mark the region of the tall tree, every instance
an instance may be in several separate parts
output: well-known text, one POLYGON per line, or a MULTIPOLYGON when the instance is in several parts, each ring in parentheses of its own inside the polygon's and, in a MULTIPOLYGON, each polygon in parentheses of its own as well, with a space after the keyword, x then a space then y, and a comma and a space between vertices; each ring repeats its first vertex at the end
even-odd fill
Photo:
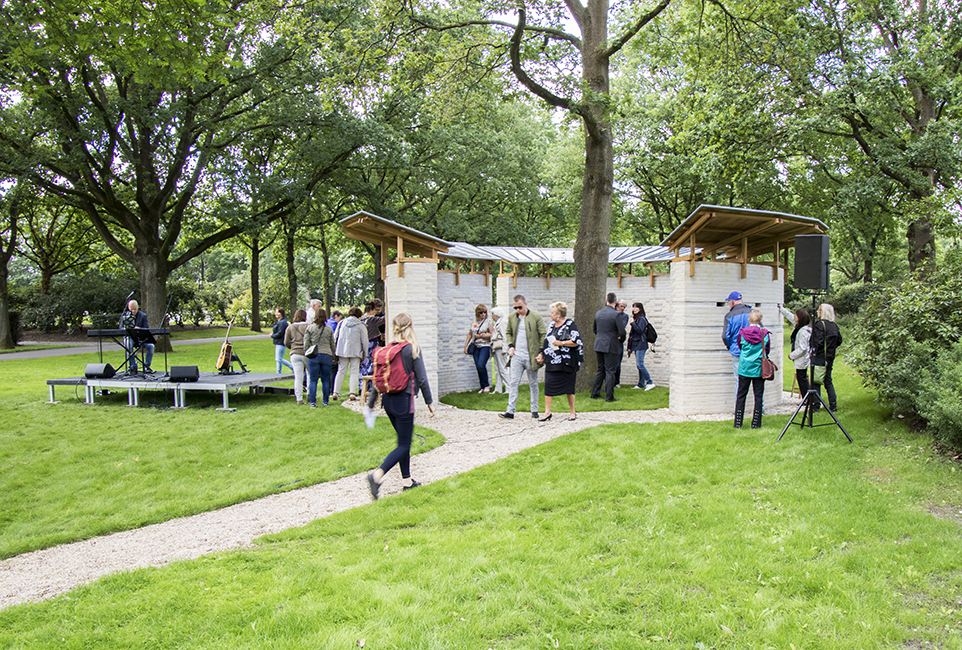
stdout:
POLYGON ((17 248, 18 224, 23 180, 6 178, 0 185, 0 349, 13 349, 17 343, 14 339, 11 318, 8 283, 9 273, 9 264, 17 248))
POLYGON ((138 270, 142 302, 149 313, 160 315, 164 310, 169 272, 211 247, 243 231, 248 211, 207 211, 217 201, 224 178, 216 176, 217 162, 237 139, 248 134, 311 124, 303 139, 304 176, 290 180, 290 193, 264 209, 263 217, 271 218, 293 209, 314 184, 351 154, 357 145, 331 146, 319 134, 318 121, 339 122, 337 101, 329 102, 326 114, 282 115, 274 106, 292 96, 313 96, 325 74, 304 40, 283 37, 275 26, 285 18, 274 1, 215 0, 195 3, 178 0, 118 4, 108 0, 11 0, 0 5, 4 31, 0 83, 25 106, 31 121, 46 130, 46 136, 29 142, 23 138, 23 124, 4 125, 0 135, 11 150, 37 170, 32 180, 47 191, 81 208, 109 249, 138 270))
MULTIPOLYGON (((423 28, 443 31, 481 26, 503 36, 499 46, 506 52, 512 74, 525 89, 551 106, 565 110, 581 122, 584 132, 584 168, 579 226, 574 255, 577 278, 575 295, 576 321, 590 322, 606 291, 614 177, 610 84, 611 61, 624 46, 667 8, 671 0, 641 3, 628 2, 611 5, 608 0, 544 0, 540 1, 516 0, 509 2, 495 1, 480 3, 461 19, 452 20, 440 10, 430 13, 426 10, 413 18, 423 28), (516 23, 505 22, 500 16, 514 16, 516 23), (568 32, 566 24, 574 26, 579 34, 568 32)), ((588 372, 580 374, 588 382, 594 360, 589 354, 588 372)), ((594 343, 589 329, 585 345, 594 343)))

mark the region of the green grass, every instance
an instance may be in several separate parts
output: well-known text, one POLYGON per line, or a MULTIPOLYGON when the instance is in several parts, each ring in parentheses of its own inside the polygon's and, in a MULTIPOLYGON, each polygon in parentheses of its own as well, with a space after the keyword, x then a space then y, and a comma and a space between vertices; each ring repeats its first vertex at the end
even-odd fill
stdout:
MULTIPOLYGON (((146 408, 128 409, 126 392, 97 397, 96 406, 83 405, 84 388, 58 387, 56 394, 61 403, 49 406, 46 379, 82 375, 85 364, 99 360, 95 353, 57 358, 0 362, 0 557, 188 515, 356 473, 377 465, 394 446, 395 434, 386 418, 379 418, 375 429, 368 430, 359 416, 336 406, 314 410, 295 406, 293 396, 240 393, 229 397, 236 414, 216 411, 222 404, 220 393, 187 393, 188 410, 172 411, 173 396, 160 391, 142 391, 141 402, 146 408)), ((273 372, 273 347, 269 341, 242 341, 234 349, 252 371, 273 372)), ((182 346, 169 356, 170 365, 197 365, 212 372, 220 345, 182 346)), ((414 451, 425 451, 443 442, 438 434, 424 430, 428 443, 414 451)), ((111 352, 104 361, 120 363, 120 353, 111 352)), ((161 354, 154 361, 154 368, 164 368, 161 354)))
POLYGON ((768 649, 962 648, 962 569, 959 562, 962 492, 957 464, 930 454, 931 440, 910 433, 878 407, 846 367, 836 365, 843 422, 856 441, 849 445, 837 428, 793 429, 779 444, 774 441, 788 417, 766 417, 762 430, 733 430, 729 422, 646 425, 628 423, 595 427, 539 446, 476 470, 261 540, 254 549, 221 553, 167 567, 114 575, 47 602, 0 611, 0 646, 15 648, 354 648, 535 648, 731 648, 768 649))
MULTIPOLYGON (((228 328, 225 326, 199 330, 182 330, 174 326, 171 329, 170 339, 173 341, 197 339, 202 338, 221 338, 228 335, 228 328)), ((229 338, 253 335, 262 335, 266 336, 270 334, 270 329, 260 332, 256 332, 244 327, 236 326, 231 326, 229 333, 229 338)))
POLYGON ((35 345, 19 346, 12 349, 6 349, 0 350, 0 354, 5 354, 17 352, 22 352, 52 349, 75 347, 70 345, 35 345))

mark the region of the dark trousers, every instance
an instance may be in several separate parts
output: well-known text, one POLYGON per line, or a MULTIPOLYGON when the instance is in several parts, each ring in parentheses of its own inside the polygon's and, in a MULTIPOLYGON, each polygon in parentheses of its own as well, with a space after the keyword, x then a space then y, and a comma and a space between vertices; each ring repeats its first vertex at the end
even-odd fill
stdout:
MULTIPOLYGON (((828 398, 829 407, 832 411, 836 411, 837 399, 832 378, 832 371, 834 359, 831 359, 826 362, 826 372, 823 382, 828 398)), ((821 386, 816 385, 816 389, 821 397, 821 386)))
POLYGON ((397 447, 388 455, 379 468, 386 474, 395 464, 399 465, 402 478, 410 478, 410 453, 413 436, 414 422, 414 415, 412 407, 412 397, 410 393, 404 392, 393 394, 385 393, 381 395, 383 407, 397 435, 397 447))
POLYGON ((591 397, 596 398, 600 396, 601 389, 603 383, 605 388, 606 399, 610 401, 614 398, 615 375, 619 359, 618 353, 605 353, 596 351, 596 355, 598 368, 594 380, 591 397))
POLYGON ((761 377, 748 377, 740 375, 735 407, 735 415, 734 426, 741 429, 749 386, 753 387, 754 397, 754 406, 752 422, 752 428, 757 428, 761 426, 763 405, 764 381, 761 377))
POLYGON ((804 399, 810 389, 809 378, 809 368, 803 369, 796 369, 796 377, 800 393, 803 399, 804 399))
POLYGON ((622 365, 624 357, 624 350, 622 349, 618 355, 617 364, 615 374, 615 385, 621 385, 621 375, 622 365))

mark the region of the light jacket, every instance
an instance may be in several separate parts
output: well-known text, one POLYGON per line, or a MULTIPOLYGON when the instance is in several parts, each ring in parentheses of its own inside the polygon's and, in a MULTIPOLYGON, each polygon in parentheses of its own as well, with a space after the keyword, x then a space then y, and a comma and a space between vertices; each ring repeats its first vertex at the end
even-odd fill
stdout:
POLYGON ((367 326, 356 317, 350 316, 342 320, 335 333, 335 350, 338 357, 348 358, 353 357, 363 359, 367 353, 367 326))
MULTIPOLYGON (((526 337, 531 367, 540 368, 542 364, 537 363, 536 358, 541 350, 541 344, 548 331, 544 320, 540 315, 529 308, 525 320, 526 337)), ((515 310, 508 317, 508 324, 506 334, 507 346, 509 350, 516 347, 517 337, 520 324, 520 318, 515 310)))
POLYGON ((740 376, 749 377, 761 377, 761 361, 765 353, 770 352, 770 336, 768 331, 756 325, 751 325, 741 329, 736 338, 736 343, 739 347, 739 366, 738 371, 740 376))

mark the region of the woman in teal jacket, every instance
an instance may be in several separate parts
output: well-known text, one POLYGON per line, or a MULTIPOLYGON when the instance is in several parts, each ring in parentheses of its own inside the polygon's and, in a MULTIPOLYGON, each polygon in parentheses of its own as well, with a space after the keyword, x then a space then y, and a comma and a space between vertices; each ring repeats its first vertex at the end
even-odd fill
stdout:
POLYGON ((739 331, 736 342, 739 347, 739 381, 735 407, 734 428, 741 428, 749 385, 754 389, 754 404, 752 428, 757 428, 761 426, 763 404, 764 382, 762 378, 761 365, 763 356, 770 352, 770 336, 768 331, 761 327, 762 321, 762 311, 753 308, 749 315, 749 325, 739 331))

